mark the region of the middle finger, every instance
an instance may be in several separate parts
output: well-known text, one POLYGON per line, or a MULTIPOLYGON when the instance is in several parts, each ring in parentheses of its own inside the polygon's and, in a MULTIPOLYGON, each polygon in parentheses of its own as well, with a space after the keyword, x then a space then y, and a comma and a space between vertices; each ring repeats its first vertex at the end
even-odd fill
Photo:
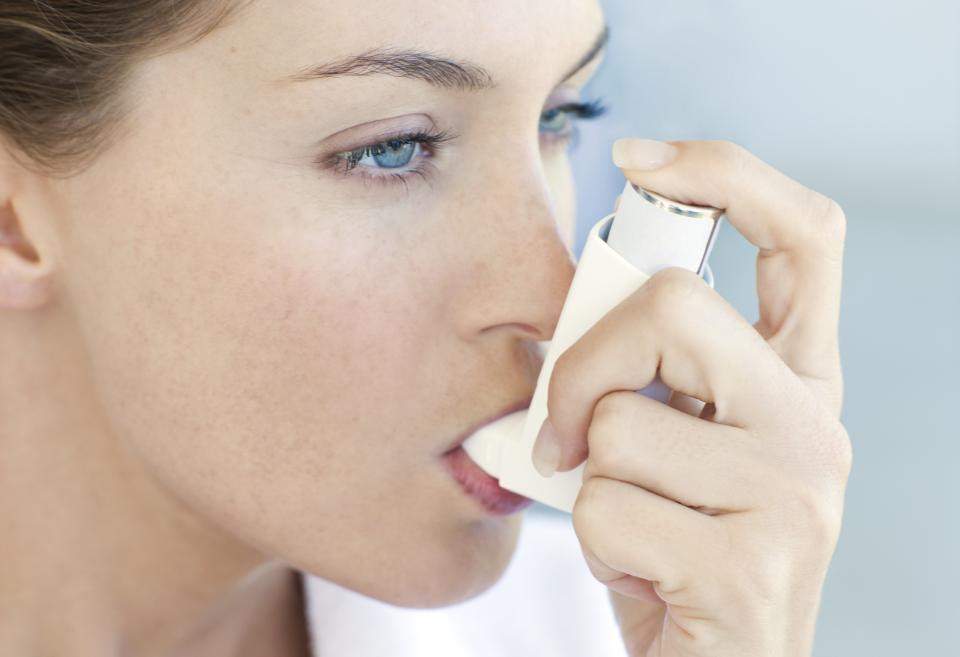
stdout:
POLYGON ((656 273, 640 288, 604 316, 556 360, 548 388, 548 416, 562 448, 558 471, 576 467, 587 455, 587 432, 596 403, 610 391, 640 389, 652 382, 657 374, 670 389, 715 404, 714 422, 741 427, 781 426, 784 416, 797 411, 785 407, 785 401, 803 394, 801 382, 748 322, 695 273, 672 267, 656 273))

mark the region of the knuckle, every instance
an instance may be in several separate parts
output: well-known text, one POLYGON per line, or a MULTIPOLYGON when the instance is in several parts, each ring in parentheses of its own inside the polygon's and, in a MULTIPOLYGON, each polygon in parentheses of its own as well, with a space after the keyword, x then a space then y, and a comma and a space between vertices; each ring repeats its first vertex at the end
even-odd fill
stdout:
POLYGON ((778 481, 769 482, 781 493, 777 497, 783 501, 785 509, 784 519, 796 518, 802 525, 810 527, 815 538, 824 545, 832 545, 839 533, 841 524, 845 490, 852 462, 852 445, 846 430, 840 422, 832 418, 825 418, 825 423, 818 422, 805 434, 809 439, 804 441, 802 452, 795 452, 794 466, 785 470, 780 466, 778 481))
POLYGON ((821 547, 832 549, 841 530, 845 489, 852 461, 852 445, 846 430, 838 420, 824 417, 825 422, 818 421, 802 433, 805 439, 799 444, 791 446, 791 456, 787 457, 782 453, 773 461, 769 461, 770 477, 765 477, 763 488, 769 492, 767 496, 778 509, 780 531, 796 536, 801 527, 815 552, 821 547))
POLYGON ((811 444, 815 444, 817 457, 815 461, 816 472, 821 473, 821 479, 829 486, 846 485, 852 465, 852 442, 844 425, 835 417, 831 415, 824 415, 822 420, 814 425, 811 436, 811 444))
POLYGON ((827 245, 830 254, 838 254, 842 251, 846 234, 846 218, 845 213, 841 206, 832 198, 814 190, 809 190, 810 200, 807 205, 809 211, 808 224, 812 231, 812 235, 816 243, 827 245))
POLYGON ((701 616, 697 616, 688 621, 684 620, 685 643, 689 645, 692 652, 689 654, 704 655, 719 655, 729 649, 730 641, 729 637, 735 635, 736 628, 726 626, 725 622, 701 616))
POLYGON ((652 276, 644 286, 647 290, 650 311, 661 320, 669 322, 675 322, 685 315, 692 307, 697 305, 704 291, 705 282, 695 273, 679 267, 669 267, 659 271, 652 276))
POLYGON ((607 566, 587 547, 581 545, 581 552, 588 569, 593 577, 602 583, 604 583, 610 579, 609 573, 614 572, 607 566))
POLYGON ((596 534, 596 523, 598 518, 597 505, 602 495, 603 480, 597 477, 593 477, 583 482, 572 509, 572 522, 575 532, 582 543, 592 550, 596 548, 594 538, 596 534))
POLYGON ((719 155, 725 159, 731 162, 744 159, 749 155, 749 151, 739 143, 731 140, 720 139, 712 142, 719 155))
POLYGON ((748 149, 736 142, 728 140, 716 140, 714 146, 718 155, 724 163, 724 167, 733 174, 733 177, 737 179, 742 178, 752 154, 748 149))
POLYGON ((836 446, 836 464, 838 468, 840 479, 844 484, 847 481, 852 468, 853 460, 853 449, 851 440, 849 434, 843 425, 838 424, 834 437, 834 443, 836 446))
POLYGON ((594 420, 607 421, 613 417, 619 416, 626 410, 627 404, 627 395, 635 393, 624 391, 613 391, 602 396, 595 404, 593 415, 594 420))
POLYGON ((605 395, 596 403, 587 435, 588 449, 588 460, 591 464, 592 470, 599 473, 609 473, 615 471, 622 458, 620 441, 617 439, 623 422, 624 415, 629 412, 627 397, 636 393, 621 391, 616 391, 605 395))
POLYGON ((786 517, 803 518, 803 526, 808 528, 811 545, 832 549, 839 535, 842 521, 842 505, 835 495, 820 486, 809 483, 803 483, 795 486, 790 497, 791 503, 786 517))
POLYGON ((828 502, 828 498, 821 496, 819 504, 815 506, 816 512, 812 517, 814 530, 814 535, 820 539, 816 544, 829 547, 831 549, 835 546, 841 530, 842 520, 842 505, 828 502))
POLYGON ((790 557, 777 552, 772 553, 754 550, 751 556, 749 565, 740 571, 740 576, 731 585, 731 595, 737 602, 737 606, 753 610, 753 620, 757 623, 757 627, 769 627, 770 615, 782 604, 784 593, 784 573, 791 568, 790 557))

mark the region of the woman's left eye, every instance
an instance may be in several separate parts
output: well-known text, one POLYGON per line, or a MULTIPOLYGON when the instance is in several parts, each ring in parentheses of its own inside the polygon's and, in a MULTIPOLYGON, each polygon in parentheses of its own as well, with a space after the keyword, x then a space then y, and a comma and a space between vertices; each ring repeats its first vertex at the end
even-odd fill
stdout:
POLYGON ((607 113, 609 109, 599 98, 586 103, 570 103, 547 110, 541 114, 540 129, 548 143, 565 143, 578 135, 576 124, 578 120, 587 120, 597 118, 607 113))

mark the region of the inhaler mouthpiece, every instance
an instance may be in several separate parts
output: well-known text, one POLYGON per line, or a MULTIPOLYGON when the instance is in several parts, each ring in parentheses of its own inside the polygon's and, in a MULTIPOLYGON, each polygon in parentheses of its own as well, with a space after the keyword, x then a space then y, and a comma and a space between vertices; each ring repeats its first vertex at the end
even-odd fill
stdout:
MULTIPOLYGON (((463 448, 476 464, 499 481, 500 486, 558 509, 571 512, 582 483, 582 464, 572 470, 556 473, 548 478, 540 475, 533 466, 532 449, 540 428, 547 415, 547 389, 555 360, 604 315, 634 292, 654 273, 666 267, 682 267, 705 277, 712 288, 713 280, 706 264, 721 222, 722 210, 679 203, 638 187, 627 181, 616 212, 601 219, 590 230, 553 336, 546 350, 543 364, 529 409, 510 414, 479 429, 463 443, 463 448)), ((671 391, 657 379, 638 393, 666 402, 671 391)))

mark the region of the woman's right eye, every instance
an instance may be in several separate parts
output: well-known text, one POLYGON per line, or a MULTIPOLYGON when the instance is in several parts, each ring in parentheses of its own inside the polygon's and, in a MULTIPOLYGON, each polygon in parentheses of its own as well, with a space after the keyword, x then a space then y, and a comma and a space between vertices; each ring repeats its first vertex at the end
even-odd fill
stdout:
POLYGON ((455 139, 455 135, 445 132, 415 131, 398 135, 348 151, 341 152, 318 162, 325 168, 345 177, 390 184, 397 183, 406 186, 410 178, 416 175, 426 180, 433 170, 429 159, 440 151, 444 143, 455 139))
POLYGON ((363 159, 370 158, 379 167, 385 169, 393 169, 402 167, 409 163, 418 149, 421 149, 424 142, 406 139, 394 139, 351 152, 347 156, 353 166, 357 166, 363 159))

